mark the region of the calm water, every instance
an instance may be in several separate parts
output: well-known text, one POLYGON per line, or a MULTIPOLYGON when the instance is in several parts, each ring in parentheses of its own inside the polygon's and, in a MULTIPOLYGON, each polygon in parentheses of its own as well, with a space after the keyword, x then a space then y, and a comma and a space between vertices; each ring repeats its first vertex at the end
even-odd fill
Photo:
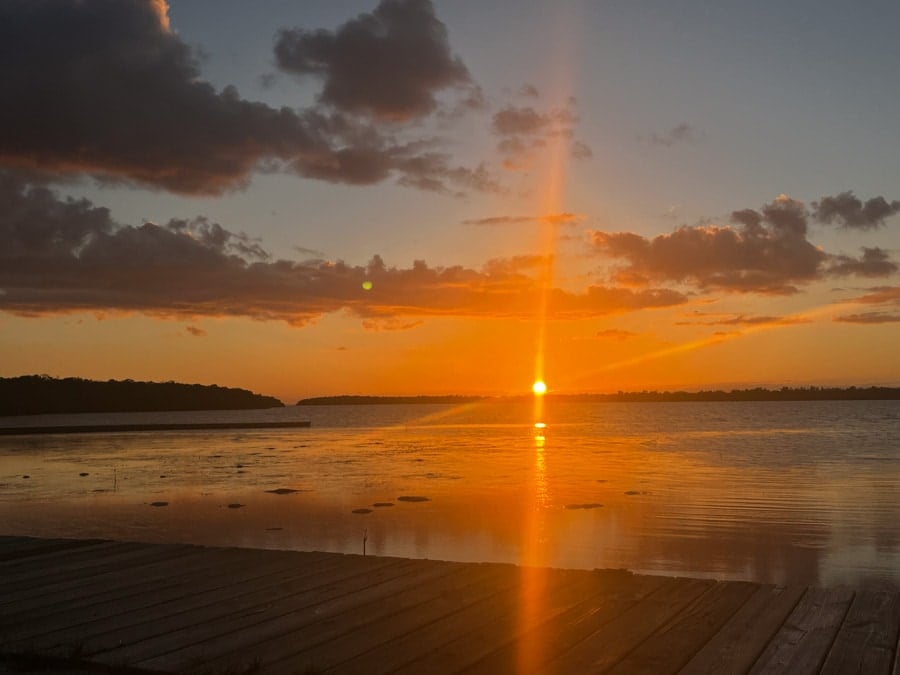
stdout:
POLYGON ((585 568, 625 568, 640 572, 805 584, 900 588, 900 402, 574 404, 549 402, 542 416, 548 427, 536 431, 530 403, 484 403, 455 407, 441 405, 312 407, 248 412, 90 415, 0 419, 0 425, 254 419, 310 419, 311 429, 234 432, 209 431, 0 437, 0 534, 88 537, 355 552, 395 556, 520 563, 585 568), (281 488, 297 490, 287 494, 268 492, 281 488), (428 501, 399 500, 412 495, 428 501))

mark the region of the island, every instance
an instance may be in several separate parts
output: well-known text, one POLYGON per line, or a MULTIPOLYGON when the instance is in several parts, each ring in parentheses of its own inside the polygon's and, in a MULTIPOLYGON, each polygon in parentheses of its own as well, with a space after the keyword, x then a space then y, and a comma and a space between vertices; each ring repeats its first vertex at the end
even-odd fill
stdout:
POLYGON ((145 412, 261 409, 285 406, 281 401, 273 397, 260 395, 244 389, 223 387, 216 385, 186 384, 174 382, 144 382, 127 379, 99 381, 77 378, 56 378, 43 375, 27 375, 13 378, 0 378, 0 416, 70 413, 145 412))

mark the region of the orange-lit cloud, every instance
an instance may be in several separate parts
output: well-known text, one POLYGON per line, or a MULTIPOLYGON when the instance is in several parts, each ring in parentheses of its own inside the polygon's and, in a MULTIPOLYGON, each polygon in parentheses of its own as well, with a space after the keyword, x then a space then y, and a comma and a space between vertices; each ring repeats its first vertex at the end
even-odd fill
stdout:
POLYGON ((811 322, 811 318, 800 316, 792 316, 782 317, 739 314, 735 315, 711 313, 696 311, 692 312, 693 320, 677 321, 676 325, 734 326, 794 325, 811 322))
POLYGON ((688 284, 704 290, 716 289, 726 291, 771 294, 790 294, 798 291, 797 285, 810 283, 829 276, 852 275, 871 277, 893 275, 899 268, 880 248, 864 248, 861 258, 829 254, 807 239, 809 213, 802 203, 782 195, 759 212, 749 209, 734 212, 731 217, 739 226, 682 226, 670 233, 648 238, 634 233, 594 231, 590 233, 590 242, 598 254, 627 262, 615 272, 619 282, 639 285, 648 283, 671 282, 688 284))
POLYGON ((11 174, 0 172, 0 212, 9 215, 0 221, 0 309, 28 316, 70 311, 133 311, 162 316, 236 316, 283 320, 299 326, 324 314, 346 309, 363 318, 382 322, 370 324, 369 329, 407 327, 404 322, 391 323, 397 317, 453 316, 532 319, 545 301, 549 318, 583 318, 685 303, 688 298, 675 290, 591 286, 578 293, 544 286, 539 273, 546 265, 546 256, 524 256, 491 260, 480 270, 456 266, 431 268, 422 260, 405 269, 389 266, 376 254, 367 266, 353 266, 340 261, 306 260, 273 260, 257 241, 202 218, 127 226, 113 221, 108 210, 85 200, 62 199, 47 188, 24 183, 11 174))

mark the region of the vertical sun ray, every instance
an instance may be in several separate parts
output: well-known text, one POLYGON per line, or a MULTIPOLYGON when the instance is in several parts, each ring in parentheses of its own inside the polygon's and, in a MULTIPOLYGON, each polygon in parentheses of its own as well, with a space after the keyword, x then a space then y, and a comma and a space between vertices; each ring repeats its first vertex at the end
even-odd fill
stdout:
MULTIPOLYGON (((562 212, 570 138, 560 133, 550 138, 546 160, 541 168, 537 207, 544 217, 539 236, 539 249, 543 261, 539 271, 540 296, 535 318, 534 403, 533 417, 534 433, 533 496, 526 506, 522 531, 521 562, 521 593, 519 603, 518 627, 521 634, 538 623, 546 611, 547 567, 550 562, 546 554, 546 510, 552 503, 547 474, 550 447, 547 441, 545 398, 547 371, 548 326, 552 310, 551 304, 559 220, 548 216, 562 212)), ((557 109, 568 108, 573 69, 566 64, 573 61, 560 49, 556 56, 554 84, 558 90, 549 92, 548 100, 559 102, 557 109)), ((539 668, 548 647, 539 640, 522 640, 517 655, 517 673, 534 673, 539 668)), ((561 11, 557 16, 562 20, 555 28, 556 39, 548 42, 560 47, 573 44, 573 29, 568 23, 576 17, 561 11)))

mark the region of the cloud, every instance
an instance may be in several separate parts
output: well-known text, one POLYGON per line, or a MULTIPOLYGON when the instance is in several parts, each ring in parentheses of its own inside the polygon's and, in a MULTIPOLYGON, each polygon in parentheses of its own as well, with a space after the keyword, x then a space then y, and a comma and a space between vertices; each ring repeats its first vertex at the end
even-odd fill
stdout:
POLYGON ((485 225, 490 226, 497 225, 520 224, 574 225, 583 220, 583 216, 577 214, 566 212, 544 215, 540 216, 498 216, 475 219, 464 220, 462 224, 473 225, 485 225))
POLYGON ((85 200, 63 199, 45 187, 32 185, 7 171, 0 174, 0 310, 28 316, 78 311, 103 312, 139 312, 156 316, 189 319, 201 316, 238 316, 303 325, 327 313, 346 310, 366 320, 437 316, 532 319, 545 296, 550 318, 583 318, 686 303, 686 296, 676 291, 652 288, 639 290, 593 286, 577 293, 555 288, 545 292, 539 281, 527 272, 547 263, 540 255, 489 261, 481 271, 460 266, 432 267, 419 260, 407 269, 389 266, 377 255, 365 266, 353 266, 340 261, 306 260, 273 260, 258 242, 203 218, 133 226, 114 222, 108 210, 85 200), (372 283, 369 290, 363 288, 364 280, 372 283))
POLYGON ((282 70, 298 75, 312 75, 324 81, 318 100, 343 112, 370 115, 385 120, 406 121, 428 115, 438 106, 434 94, 444 89, 472 85, 471 78, 464 63, 451 53, 445 25, 436 17, 430 0, 382 0, 373 12, 361 14, 332 31, 323 30, 311 31, 298 28, 281 31, 275 45, 276 63, 282 70))
POLYGON ((208 335, 207 331, 201 328, 194 326, 186 326, 185 328, 188 333, 195 337, 204 337, 208 335))
POLYGON ((517 92, 519 96, 529 98, 540 99, 540 94, 538 90, 533 84, 526 83, 521 86, 517 92))
POLYGON ((695 311, 691 314, 697 319, 689 321, 678 321, 676 325, 734 326, 788 325, 810 323, 812 319, 790 316, 786 317, 772 316, 739 314, 735 315, 710 313, 695 311))
POLYGON ((492 132, 500 138, 496 149, 505 157, 504 166, 509 169, 516 170, 529 167, 534 160, 535 152, 547 146, 549 139, 560 138, 568 140, 571 154, 578 159, 587 159, 593 156, 591 148, 582 141, 574 139, 574 125, 579 120, 574 110, 574 100, 570 100, 566 107, 558 108, 542 112, 531 106, 506 105, 493 115, 491 127, 492 132))
POLYGON ((596 333, 596 337, 600 339, 622 341, 636 337, 638 334, 634 332, 620 329, 604 329, 596 333))
MULTIPOLYGON (((427 141, 401 142, 373 120, 347 114, 340 108, 277 108, 243 98, 232 85, 218 91, 201 78, 198 55, 169 27, 163 0, 9 0, 0 4, 0 79, 5 85, 4 105, 0 107, 0 127, 17 131, 0 136, 0 165, 43 174, 51 181, 86 174, 103 181, 122 182, 187 194, 217 194, 245 187, 255 170, 286 171, 315 180, 366 185, 397 177, 403 185, 448 192, 497 189, 484 170, 457 166, 446 156, 425 148, 427 141)), ((371 101, 373 110, 386 116, 390 98, 397 115, 425 114, 432 104, 431 92, 455 82, 469 82, 464 66, 451 59, 449 72, 436 49, 446 47, 445 37, 427 2, 385 2, 375 12, 390 30, 382 41, 399 55, 418 39, 430 60, 400 62, 397 76, 376 90, 385 98, 371 101)), ((335 64, 359 53, 334 51, 335 64)), ((374 78, 373 66, 364 68, 355 62, 355 71, 374 78)), ((323 99, 339 96, 326 88, 323 99)), ((335 65, 332 80, 344 72, 335 65)))
POLYGON ((594 231, 590 233, 590 241, 597 253, 624 261, 625 265, 614 271, 618 282, 640 285, 655 282, 684 283, 705 290, 715 289, 728 291, 770 294, 790 294, 798 291, 797 285, 814 282, 828 276, 852 275, 865 276, 886 276, 898 270, 882 249, 865 247, 860 259, 842 255, 830 255, 807 240, 809 212, 801 202, 782 195, 759 210, 745 209, 732 212, 732 219, 740 227, 709 225, 680 227, 670 233, 647 238, 634 233, 594 231))
POLYGON ((863 255, 858 259, 843 255, 834 255, 828 268, 828 273, 834 275, 854 275, 864 277, 881 277, 890 275, 898 271, 898 265, 890 260, 888 253, 878 247, 872 248, 862 247, 863 255))
POLYGON ((869 324, 900 323, 900 312, 896 313, 876 312, 867 312, 867 313, 844 315, 835 317, 835 321, 844 323, 869 324))
POLYGON ((896 200, 888 201, 883 197, 879 196, 863 202, 854 196, 853 191, 844 191, 835 196, 827 196, 812 204, 814 218, 820 222, 828 224, 837 223, 844 228, 869 229, 875 229, 884 226, 885 219, 900 212, 900 201, 896 200))
POLYGON ((376 319, 367 319, 362 321, 362 325, 365 330, 372 332, 399 331, 409 330, 425 324, 424 320, 409 321, 405 321, 399 318, 393 317, 394 318, 376 319))
POLYGON ((649 138, 649 142, 653 145, 669 147, 679 143, 694 143, 698 138, 697 132, 688 124, 684 122, 661 134, 652 133, 649 138))

